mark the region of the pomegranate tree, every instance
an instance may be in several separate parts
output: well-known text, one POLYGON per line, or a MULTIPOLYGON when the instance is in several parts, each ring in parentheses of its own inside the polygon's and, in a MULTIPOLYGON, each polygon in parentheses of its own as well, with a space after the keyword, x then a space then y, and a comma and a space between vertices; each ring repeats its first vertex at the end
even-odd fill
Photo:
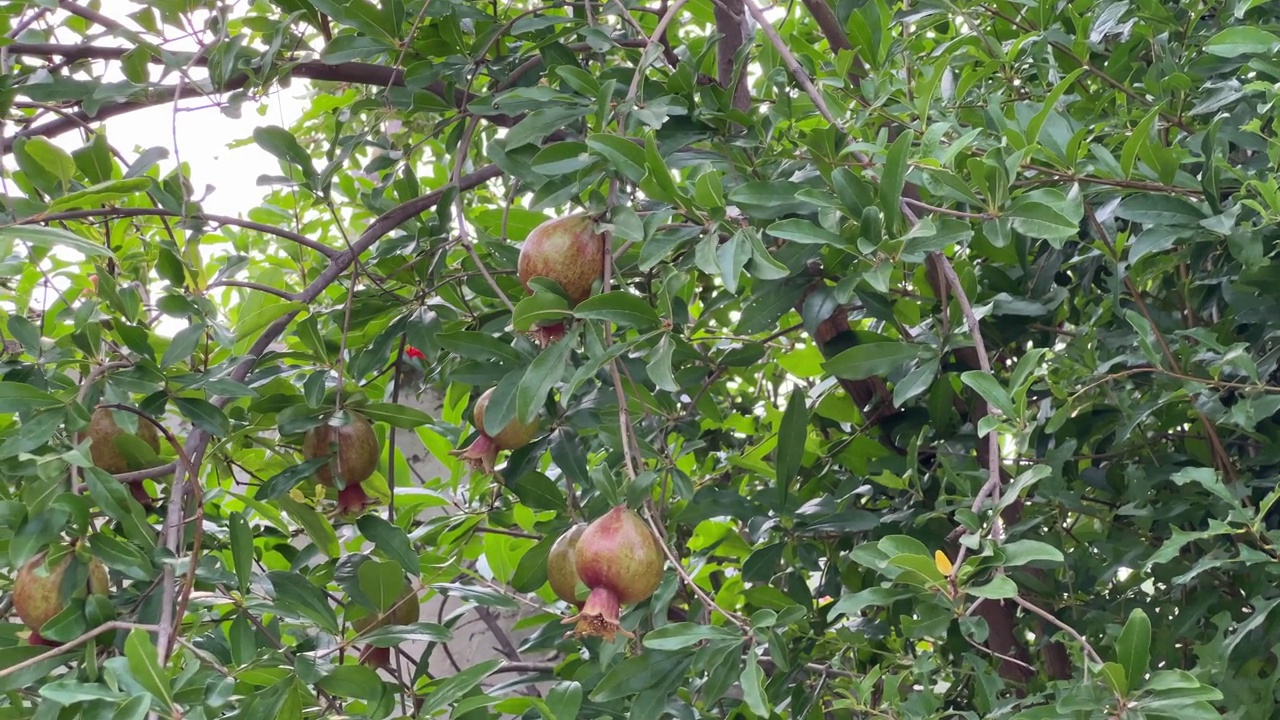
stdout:
POLYGON ((491 436, 485 431, 484 417, 494 390, 490 388, 478 398, 473 409, 473 424, 478 434, 476 440, 466 448, 453 453, 467 461, 474 471, 489 474, 493 472, 498 450, 513 450, 525 446, 537 436, 541 423, 536 419, 530 423, 522 423, 514 417, 498 434, 491 436))
POLYGON ((611 642, 618 633, 631 637, 619 624, 621 605, 638 603, 650 597, 660 584, 663 574, 663 556, 658 540, 639 515, 624 506, 617 506, 587 526, 579 538, 574 553, 575 569, 582 582, 590 591, 585 603, 577 615, 565 620, 566 624, 576 622, 575 636, 600 636, 611 642))
MULTIPOLYGON (((518 261, 518 276, 525 289, 529 290, 529 281, 536 277, 543 277, 556 282, 564 291, 572 307, 590 296, 594 282, 602 277, 606 250, 604 236, 595 230, 595 221, 587 214, 576 214, 561 218, 545 221, 530 232, 522 245, 518 261)), ((560 321, 539 326, 533 335, 543 347, 564 335, 564 322, 560 321)))
MULTIPOLYGON (((49 621, 65 609, 69 598, 63 596, 62 585, 74 556, 68 553, 52 567, 46 566, 47 550, 33 557, 20 568, 16 577, 12 597, 14 610, 22 621, 31 631, 29 642, 34 645, 58 645, 41 637, 39 630, 49 621)), ((88 577, 84 586, 75 588, 69 597, 82 597, 89 594, 106 594, 108 590, 108 578, 106 569, 101 562, 93 558, 88 565, 88 577)))
POLYGON ((309 430, 304 437, 302 448, 303 455, 308 460, 331 456, 331 461, 319 467, 314 476, 321 485, 333 486, 335 469, 343 484, 338 493, 338 509, 340 513, 357 512, 365 507, 371 500, 360 486, 377 470, 380 448, 376 434, 368 420, 356 413, 349 413, 352 422, 344 425, 333 425, 332 421, 309 430))
POLYGON ((583 604, 579 594, 580 580, 576 568, 576 547, 587 526, 580 523, 575 525, 559 537, 553 545, 548 555, 547 566, 548 579, 552 589, 558 598, 581 609, 583 604))

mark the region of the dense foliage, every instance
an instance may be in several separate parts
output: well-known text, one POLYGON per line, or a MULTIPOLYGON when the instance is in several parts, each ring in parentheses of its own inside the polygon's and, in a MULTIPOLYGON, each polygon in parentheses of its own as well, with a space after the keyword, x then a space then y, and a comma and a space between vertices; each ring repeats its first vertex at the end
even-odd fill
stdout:
POLYGON ((41 646, 12 611, 0 632, 0 718, 165 718, 525 717, 1274 718, 1280 699, 1279 495, 1280 321, 1277 317, 1279 18, 1271 2, 838 0, 760 7, 756 0, 678 0, 509 4, 435 0, 280 0, 245 3, 14 1, 0 6, 0 117, 5 168, 0 204, 0 588, 10 600, 19 569, 33 558, 66 561, 57 615, 40 629, 41 646), (115 147, 99 121, 197 96, 231 116, 306 80, 315 91, 292 127, 265 126, 247 138, 280 160, 246 218, 214 217, 163 149, 115 147), (627 637, 574 637, 563 621, 577 612, 548 586, 545 560, 560 533, 626 503, 660 534, 668 562, 656 594, 622 610, 627 637), (592 296, 574 305, 555 284, 515 276, 521 243, 544 219, 588 211, 611 248, 592 296), (301 453, 308 430, 348 426, 353 415, 370 420, 378 438, 377 470, 360 487, 373 503, 334 506, 342 481, 315 482, 329 459, 301 453), (507 658, 428 673, 464 618, 522 607, 529 613, 507 658), (497 457, 496 473, 471 472, 458 451, 515 422, 537 424, 536 440, 497 457), (404 589, 463 600, 460 612, 402 626, 404 589), (106 467, 85 439, 95 407, 110 411, 124 467, 106 467), (416 437, 442 470, 415 474, 403 449, 416 437), (110 593, 86 593, 92 558, 108 569, 110 593), (471 405, 492 387, 481 428, 472 427, 471 405), (380 674, 360 648, 393 649, 380 674), (132 434, 156 420, 164 427, 153 443, 132 434))

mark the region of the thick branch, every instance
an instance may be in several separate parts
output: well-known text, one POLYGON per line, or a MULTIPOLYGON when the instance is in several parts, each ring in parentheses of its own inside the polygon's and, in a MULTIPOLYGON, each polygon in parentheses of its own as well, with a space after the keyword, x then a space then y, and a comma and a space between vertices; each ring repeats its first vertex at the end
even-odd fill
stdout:
POLYGON ((734 82, 732 101, 734 109, 745 112, 750 108, 751 97, 745 79, 745 73, 738 75, 735 84, 735 57, 746 41, 745 10, 742 0, 723 0, 723 3, 715 3, 713 8, 717 31, 723 36, 717 47, 717 81, 720 86, 727 88, 734 82))

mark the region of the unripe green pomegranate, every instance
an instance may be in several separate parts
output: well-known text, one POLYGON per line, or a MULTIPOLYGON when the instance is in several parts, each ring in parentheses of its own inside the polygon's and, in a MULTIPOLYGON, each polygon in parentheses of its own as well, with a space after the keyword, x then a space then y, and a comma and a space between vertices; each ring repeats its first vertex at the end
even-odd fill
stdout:
MULTIPOLYGON (((62 584, 73 558, 72 554, 65 554, 54 567, 47 567, 45 561, 49 552, 43 551, 32 558, 19 569, 15 581, 12 599, 14 610, 22 621, 31 631, 30 644, 54 644, 42 637, 39 631, 47 622, 67 608, 67 599, 62 596, 62 584)), ((89 564, 88 578, 84 587, 73 590, 73 597, 91 594, 104 595, 108 593, 108 578, 106 570, 102 563, 93 558, 89 564)))
MULTIPOLYGON (((392 625, 410 625, 419 621, 421 608, 420 599, 410 585, 398 598, 395 604, 384 613, 369 614, 352 622, 354 628, 361 634, 392 625)), ((391 648, 368 645, 360 652, 359 661, 373 668, 384 668, 390 664, 391 648)))
POLYGON ((478 398, 473 409, 473 424, 478 434, 476 440, 466 448, 452 453, 467 461, 474 471, 489 474, 493 472, 498 450, 513 450, 525 446, 538 435, 541 423, 538 419, 526 424, 514 418, 495 436, 488 435, 484 428, 484 417, 494 389, 490 388, 478 398))
POLYGON ((581 584, 576 568, 576 547, 587 525, 579 523, 573 526, 556 540, 549 553, 547 563, 548 581, 557 597, 581 609, 583 603, 579 591, 581 584))
POLYGON ((316 479, 322 485, 333 486, 334 470, 341 478, 345 486, 339 490, 338 509, 340 513, 358 512, 371 501, 360 485, 371 476, 378 467, 380 448, 376 434, 369 421, 362 416, 354 413, 349 413, 352 422, 339 426, 327 423, 311 429, 304 436, 302 451, 307 460, 328 456, 333 458, 315 472, 316 479))

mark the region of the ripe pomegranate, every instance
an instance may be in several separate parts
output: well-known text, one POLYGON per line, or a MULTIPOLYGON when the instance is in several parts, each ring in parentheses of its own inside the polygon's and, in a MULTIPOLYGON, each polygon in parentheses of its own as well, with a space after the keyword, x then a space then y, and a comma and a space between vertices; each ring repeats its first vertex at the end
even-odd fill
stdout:
MULTIPOLYGON (((544 277, 554 281, 565 291, 572 307, 585 299, 591 294, 593 283, 603 275, 605 247, 604 236, 595 231, 595 221, 587 214, 576 214, 562 218, 549 220, 536 227, 526 238, 521 248, 518 261, 518 277, 527 291, 531 278, 544 277)), ((543 347, 564 335, 563 321, 540 326, 533 335, 543 347)))
POLYGON ((351 422, 344 425, 323 424, 308 431, 303 439, 302 452, 307 460, 329 456, 334 459, 319 468, 314 476, 321 485, 333 486, 335 467, 343 485, 338 494, 338 509, 340 513, 357 512, 372 501, 363 490, 360 485, 371 476, 378 466, 380 447, 377 437, 369 421, 362 416, 350 412, 351 422))
MULTIPOLYGON (((399 597, 394 605, 385 612, 371 614, 354 621, 353 625, 359 634, 364 634, 391 625, 410 625, 419 621, 421 608, 419 597, 410 585, 399 597)), ((360 662, 376 669, 384 668, 390 665, 391 647, 364 646, 359 657, 360 662)))
MULTIPOLYGON (((16 576, 12 598, 14 609, 21 620, 31 631, 29 642, 34 645, 56 645, 61 644, 44 639, 38 632, 46 623, 66 608, 66 599, 62 596, 61 585, 73 559, 71 554, 65 554, 55 567, 46 567, 45 562, 47 551, 43 551, 32 558, 20 568, 16 576)), ((90 561, 88 579, 84 587, 73 590, 73 597, 91 594, 108 594, 108 578, 106 570, 102 563, 95 559, 90 561)))
POLYGON ((548 580, 554 592, 560 599, 581 609, 583 605, 579 591, 580 579, 576 570, 576 548, 581 537, 587 526, 580 523, 573 526, 556 540, 549 553, 547 563, 548 580))
POLYGON ((576 572, 590 593, 579 614, 565 620, 565 625, 576 621, 575 636, 600 636, 611 642, 617 633, 632 637, 619 623, 621 604, 635 604, 648 598, 657 590, 663 575, 663 555, 657 539, 643 520, 634 512, 624 506, 617 506, 587 526, 578 540, 574 555, 576 572))
MULTIPOLYGON (((92 413, 90 425, 81 435, 81 441, 85 438, 92 440, 89 450, 91 460, 95 466, 111 474, 125 473, 132 469, 126 457, 116 445, 117 438, 131 434, 117 424, 114 418, 112 410, 107 408, 98 408, 92 413)), ((139 418, 136 436, 157 452, 159 451, 159 436, 155 427, 146 420, 139 418)), ((133 482, 128 484, 133 496, 144 508, 149 509, 153 506, 153 501, 142 482, 133 482)))
POLYGON ((477 439, 465 449, 452 453, 467 461, 474 471, 489 474, 493 472, 495 459, 499 450, 513 450, 525 446, 536 437, 540 428, 540 423, 537 419, 525 425, 514 418, 495 436, 489 436, 484 429, 484 415, 494 390, 490 388, 478 398, 473 409, 473 424, 478 434, 477 439))

